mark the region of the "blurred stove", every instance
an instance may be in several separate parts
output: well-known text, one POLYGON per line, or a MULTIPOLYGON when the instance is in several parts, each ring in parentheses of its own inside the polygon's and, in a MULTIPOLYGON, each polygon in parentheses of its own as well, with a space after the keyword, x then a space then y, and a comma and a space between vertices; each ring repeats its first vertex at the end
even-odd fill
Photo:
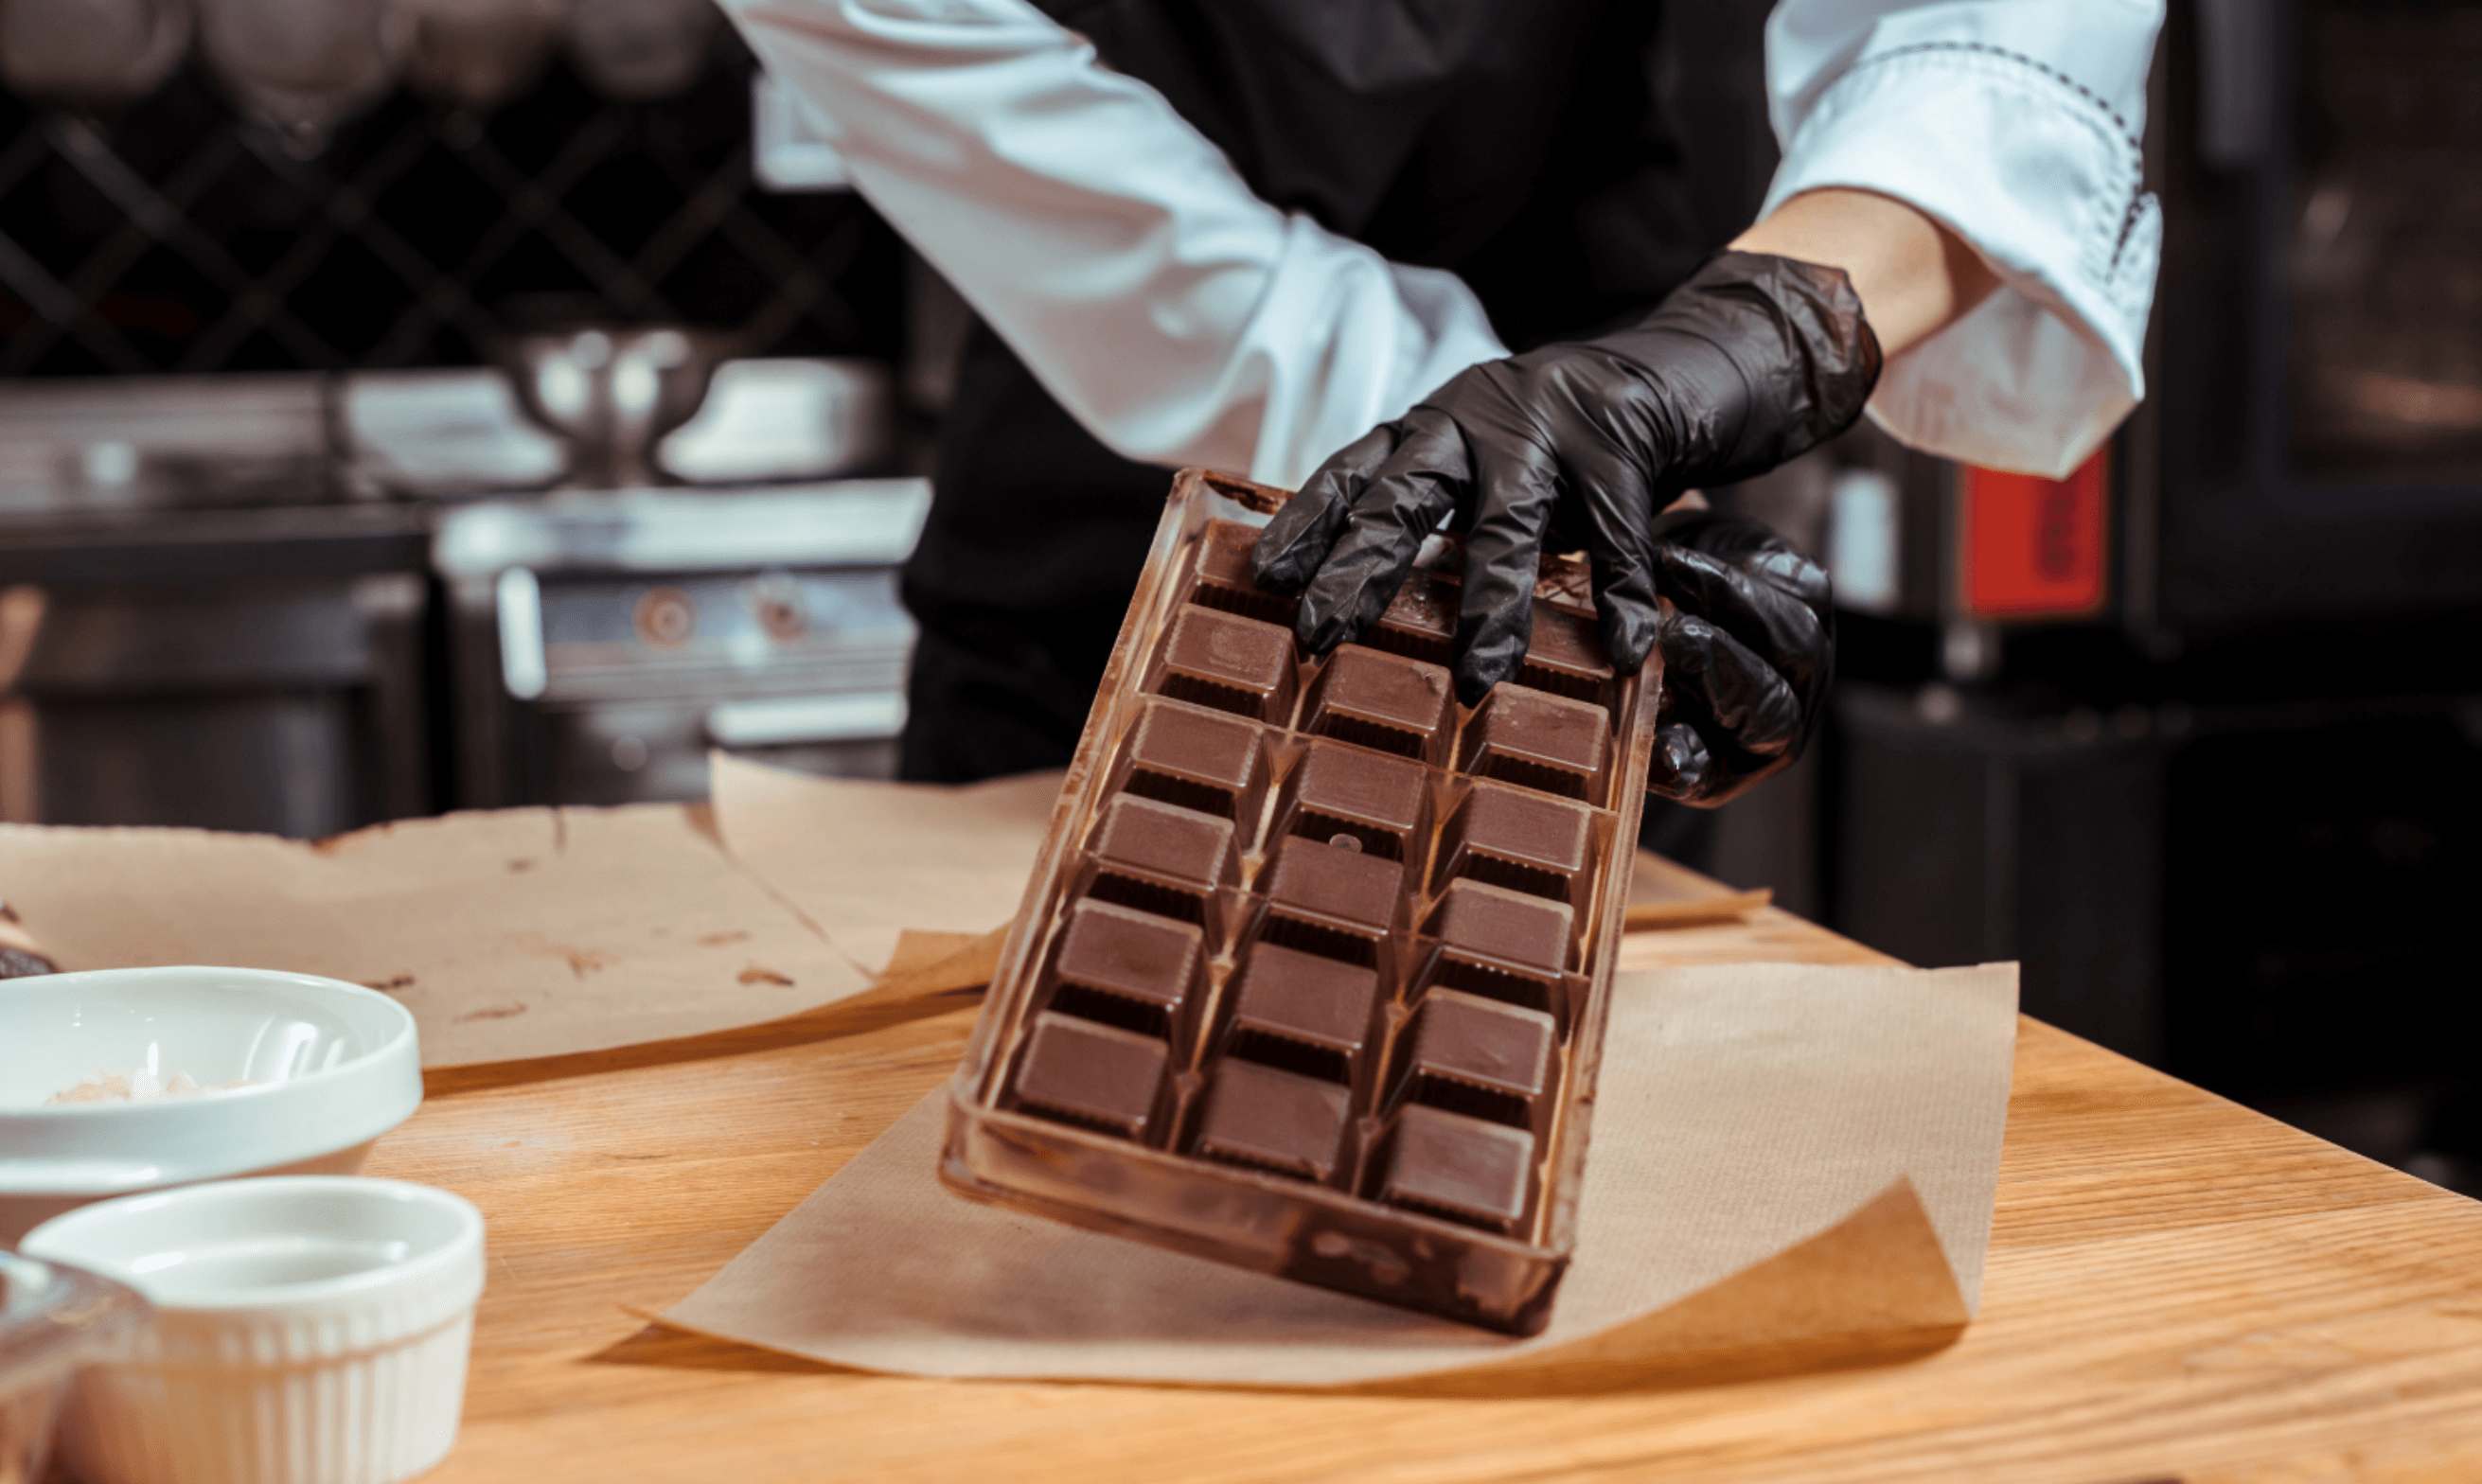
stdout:
POLYGON ((432 808, 424 634, 428 624, 427 531, 419 509, 356 499, 332 479, 333 383, 312 375, 18 381, 0 388, 0 820, 88 825, 177 825, 316 836, 432 808))
POLYGON ((533 804, 594 805, 705 798, 710 747, 828 777, 892 778, 914 626, 898 600, 897 570, 919 538, 931 492, 922 479, 866 479, 726 490, 575 490, 468 505, 442 517, 433 557, 448 596, 458 805, 472 808, 533 804))

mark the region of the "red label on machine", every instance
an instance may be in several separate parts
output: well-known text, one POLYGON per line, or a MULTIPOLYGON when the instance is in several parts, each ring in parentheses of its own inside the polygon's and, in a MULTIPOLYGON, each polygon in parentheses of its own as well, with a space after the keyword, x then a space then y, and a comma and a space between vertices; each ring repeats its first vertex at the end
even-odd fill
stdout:
POLYGON ((1965 465, 1960 469, 1960 495, 1963 607, 1969 616, 1990 619, 2084 616, 2100 609, 2106 596, 2109 462, 2106 445, 2063 481, 1965 465))

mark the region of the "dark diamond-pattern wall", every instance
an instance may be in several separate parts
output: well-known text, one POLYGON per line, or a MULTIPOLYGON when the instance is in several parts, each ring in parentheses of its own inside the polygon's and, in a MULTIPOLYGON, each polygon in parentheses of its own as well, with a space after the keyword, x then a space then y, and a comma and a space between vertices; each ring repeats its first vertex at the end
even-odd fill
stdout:
POLYGON ((680 96, 649 103, 612 103, 556 63, 531 92, 482 117, 401 93, 339 128, 328 148, 304 161, 272 131, 240 120, 195 61, 148 98, 109 119, 42 112, 0 92, 0 376, 398 367, 483 362, 500 335, 550 319, 666 320, 739 333, 742 355, 895 355, 899 254, 893 235, 852 195, 768 195, 752 185, 748 53, 724 35, 696 84, 680 96))

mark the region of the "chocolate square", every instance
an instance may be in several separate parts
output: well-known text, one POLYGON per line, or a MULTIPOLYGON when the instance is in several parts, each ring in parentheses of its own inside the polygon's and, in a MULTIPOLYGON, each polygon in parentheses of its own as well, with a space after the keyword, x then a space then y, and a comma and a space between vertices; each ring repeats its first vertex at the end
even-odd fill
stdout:
POLYGON ((1205 1157, 1321 1181, 1332 1179, 1337 1167, 1351 1102, 1350 1090, 1341 1085, 1250 1062, 1226 1062, 1214 1074, 1195 1146, 1196 1153, 1205 1157))
POLYGON ((1157 689, 1167 697, 1281 726, 1289 720, 1297 678, 1292 633, 1285 627, 1193 605, 1179 609, 1165 644, 1163 675, 1157 689))
POLYGON ((1478 780, 1440 834, 1433 889, 1443 891, 1448 881, 1461 877, 1573 904, 1590 867, 1592 816, 1584 808, 1526 789, 1478 780))
POLYGON ((1355 645, 1339 646, 1326 661, 1307 703, 1305 730, 1421 760, 1439 755, 1439 746, 1453 723, 1452 680, 1447 669, 1355 645))
POLYGON ((1227 716, 1150 699, 1142 708, 1128 744, 1129 772, 1124 785, 1128 792, 1234 821, 1237 846, 1245 849, 1255 827, 1266 778, 1263 737, 1257 728, 1227 716))
POLYGON ((1057 983, 1050 1006, 1063 1012, 1161 1037, 1171 1036, 1188 1004, 1205 956, 1202 931, 1198 926, 1103 902, 1086 900, 1072 906, 1052 965, 1057 983))
POLYGON ((1566 905, 1471 880, 1452 881, 1423 924, 1423 932, 1437 940, 1436 959, 1426 981, 1548 1012, 1569 959, 1574 913, 1566 905))
POLYGON ((1518 672, 1517 679, 1526 687, 1606 707, 1614 674, 1590 621, 1540 601, 1533 608, 1529 647, 1518 672))
POLYGON ((1419 861, 1429 811, 1429 774, 1420 764, 1323 742, 1310 742, 1283 786, 1278 813, 1282 833, 1352 847, 1393 861, 1419 861))
POLYGON ((1338 1082, 1355 1081, 1376 1017, 1382 984, 1374 970, 1263 941, 1253 948, 1228 988, 1234 1004, 1225 1054, 1338 1082))
POLYGON ((1219 887, 1238 885, 1239 867, 1231 821, 1124 793, 1108 800, 1091 844, 1096 870, 1088 895, 1142 911, 1205 925, 1208 901, 1219 887))
POLYGON ((1609 716, 1600 707, 1505 682, 1495 687, 1465 728, 1460 770, 1590 803, 1610 748, 1609 716))
POLYGON ((1209 521, 1200 540, 1196 567, 1196 584, 1188 597, 1191 602, 1291 629, 1296 618, 1299 601, 1259 588, 1253 573, 1253 559, 1260 528, 1233 521, 1209 521))
POLYGON ((1143 1140, 1153 1118, 1169 1055, 1164 1042, 1135 1032, 1043 1011, 1036 1016, 1016 1075, 1015 1092, 1017 1102, 1027 1110, 1135 1140, 1143 1140))
POLYGON ((1525 1216, 1531 1193, 1534 1137, 1527 1131, 1421 1104, 1410 1104, 1401 1111, 1392 1126, 1375 1191, 1379 1200, 1507 1233, 1525 1216))
POLYGON ((1413 569, 1380 618, 1360 640, 1365 646, 1438 666, 1450 666, 1461 600, 1461 587, 1454 576, 1428 569, 1413 569))
POLYGON ((1517 1126, 1531 1126, 1538 1099, 1553 1079, 1557 1032, 1550 1015, 1447 989, 1434 989, 1425 995, 1410 1031, 1410 1044, 1400 1071, 1402 1095, 1417 1102, 1517 1126))
POLYGON ((1405 871, 1399 863, 1352 850, 1296 837, 1281 840, 1264 879, 1268 914, 1261 939, 1317 955, 1367 966, 1376 966, 1378 945, 1395 928, 1405 871))

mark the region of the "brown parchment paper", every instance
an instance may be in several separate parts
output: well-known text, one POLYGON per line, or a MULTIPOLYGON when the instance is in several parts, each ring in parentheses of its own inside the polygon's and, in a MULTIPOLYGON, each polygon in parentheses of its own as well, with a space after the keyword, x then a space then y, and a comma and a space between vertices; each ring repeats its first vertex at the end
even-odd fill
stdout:
POLYGON ((873 978, 722 852, 700 807, 647 805, 610 808, 520 808, 395 823, 312 844, 269 836, 186 830, 0 827, 0 890, 64 970, 193 963, 293 970, 366 984, 394 995, 415 1014, 426 1067, 575 1053, 726 1029, 797 1013, 869 988, 873 978))
POLYGON ((1760 964, 1635 971, 1616 985, 1573 1260, 1545 1334, 1521 1341, 976 1203, 947 1193, 935 1177, 947 1093, 936 1092, 663 1320, 680 1327, 840 1365, 913 1374, 1325 1387, 1490 1367, 1525 1368, 1583 1361, 1609 1366, 1781 1353, 1828 1360, 1890 1338, 1952 1336, 1978 1301, 2013 1059, 2016 966, 1936 970, 1760 964))
POLYGON ((905 930, 979 935, 1016 916, 1064 778, 1057 770, 956 787, 817 779, 718 755, 712 755, 712 803, 719 832, 727 848, 858 963, 876 967, 890 964, 905 930))

